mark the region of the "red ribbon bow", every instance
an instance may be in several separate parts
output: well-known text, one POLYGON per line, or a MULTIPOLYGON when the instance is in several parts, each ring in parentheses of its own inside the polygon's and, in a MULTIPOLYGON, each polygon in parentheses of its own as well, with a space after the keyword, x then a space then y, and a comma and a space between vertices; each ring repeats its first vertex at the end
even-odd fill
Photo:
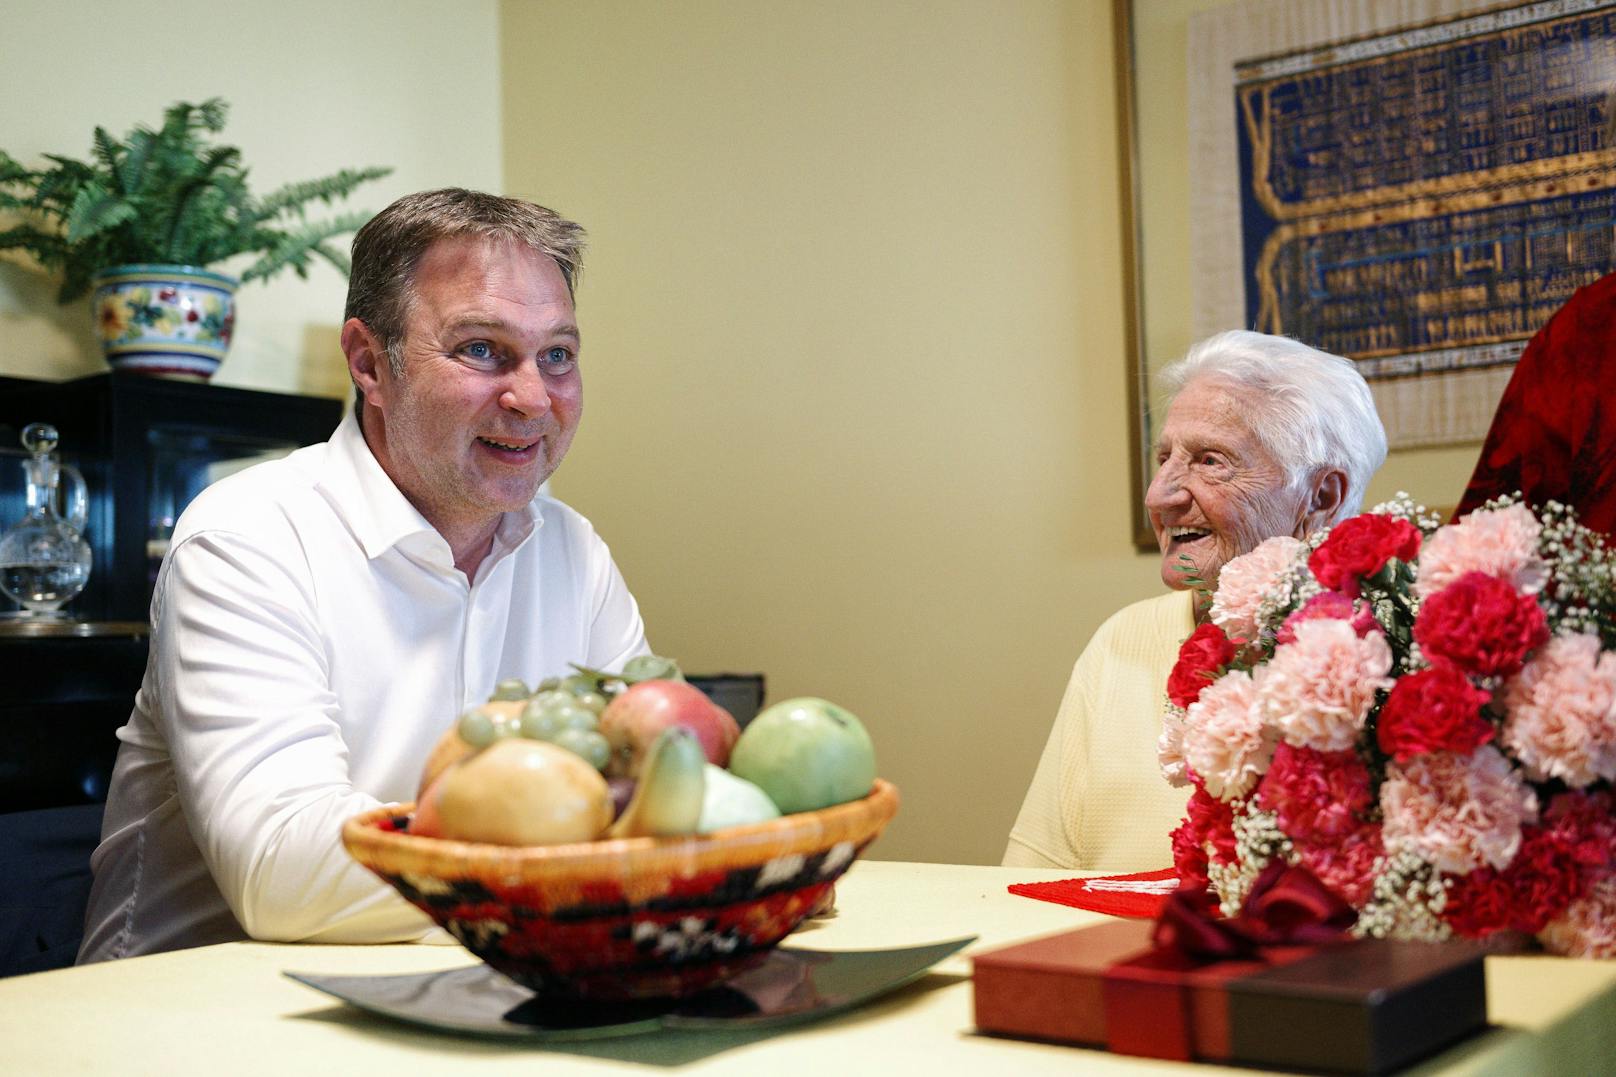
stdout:
POLYGON ((1179 890, 1168 898, 1151 936, 1155 948, 1112 966, 1102 982, 1107 1042, 1112 1051, 1186 1061, 1196 1056, 1195 1043, 1212 1046, 1204 1057, 1229 1058, 1227 1012, 1195 1031, 1209 1016, 1193 1007, 1184 986, 1184 975, 1222 962, 1265 961, 1261 948, 1271 946, 1306 946, 1333 940, 1354 923, 1356 912, 1305 869, 1272 861, 1255 880, 1239 916, 1231 919, 1215 915, 1216 901, 1206 890, 1179 890))
POLYGON ((1321 883, 1309 870, 1272 860, 1256 879, 1238 917, 1227 919, 1214 915, 1215 899, 1205 890, 1179 890, 1169 896, 1151 937, 1157 948, 1175 951, 1203 963, 1253 956, 1261 946, 1280 944, 1318 944, 1338 937, 1357 920, 1355 910, 1321 883))

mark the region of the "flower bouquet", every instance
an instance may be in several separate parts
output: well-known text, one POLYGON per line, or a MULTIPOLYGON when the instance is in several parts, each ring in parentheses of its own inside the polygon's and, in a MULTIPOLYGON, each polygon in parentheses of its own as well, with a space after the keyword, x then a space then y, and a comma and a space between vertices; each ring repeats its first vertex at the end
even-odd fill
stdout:
POLYGON ((1304 540, 1276 537, 1223 567, 1208 621, 1185 642, 1171 676, 1159 755, 1168 780, 1193 787, 1184 821, 1171 837, 1181 884, 1211 889, 1224 915, 1238 915, 1253 882, 1275 859, 1305 868, 1358 911, 1355 934, 1432 940, 1519 931, 1564 955, 1616 956, 1616 573, 1616 556, 1565 507, 1550 503, 1539 513, 1506 498, 1445 527, 1403 496, 1304 540))

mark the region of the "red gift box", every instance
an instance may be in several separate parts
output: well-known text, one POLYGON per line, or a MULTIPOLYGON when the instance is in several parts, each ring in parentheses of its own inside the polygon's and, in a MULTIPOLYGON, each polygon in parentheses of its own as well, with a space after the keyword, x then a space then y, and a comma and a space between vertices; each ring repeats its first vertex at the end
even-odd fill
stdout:
POLYGON ((1486 1027, 1483 948, 1472 944, 1361 940, 1263 947, 1256 958, 1207 962, 1152 944, 1153 924, 1140 921, 1116 921, 1032 940, 974 956, 975 1025, 983 1032, 1102 1047, 1122 1053, 1183 1060, 1194 1059, 1354 1073, 1379 1073, 1398 1068, 1486 1027))

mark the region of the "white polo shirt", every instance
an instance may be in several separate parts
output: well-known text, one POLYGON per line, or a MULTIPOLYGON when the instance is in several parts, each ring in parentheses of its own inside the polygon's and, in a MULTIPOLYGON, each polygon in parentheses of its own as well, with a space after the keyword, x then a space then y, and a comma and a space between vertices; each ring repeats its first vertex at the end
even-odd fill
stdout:
POLYGON ((350 415, 329 441, 227 478, 204 490, 179 519, 153 595, 151 656, 117 755, 95 869, 80 963, 236 939, 378 942, 421 937, 431 923, 346 854, 338 838, 343 821, 378 804, 413 799, 424 762, 433 744, 463 709, 485 699, 498 680, 566 674, 572 662, 611 670, 648 649, 639 612, 604 544, 584 518, 546 495, 504 518, 473 583, 454 567, 450 547, 383 473, 350 415))

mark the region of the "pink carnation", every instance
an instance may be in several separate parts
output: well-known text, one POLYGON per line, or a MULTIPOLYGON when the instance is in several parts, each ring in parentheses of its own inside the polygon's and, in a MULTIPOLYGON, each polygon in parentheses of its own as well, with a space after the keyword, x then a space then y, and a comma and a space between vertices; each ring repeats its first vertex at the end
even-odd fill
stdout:
POLYGON ((1332 891, 1351 905, 1361 906, 1369 900, 1373 893, 1377 861, 1385 854, 1379 827, 1365 824, 1341 840, 1296 844, 1302 864, 1332 891))
POLYGON ((1163 716, 1163 727, 1158 739, 1157 750, 1158 763, 1164 777, 1170 785, 1177 787, 1185 786, 1190 780, 1183 753, 1185 711, 1173 706, 1163 716))
POLYGON ((1275 592, 1282 578, 1296 566, 1307 550, 1306 544, 1294 537, 1281 535, 1269 538, 1250 551, 1227 562, 1219 572, 1217 590, 1212 602, 1210 616, 1231 637, 1249 641, 1257 638, 1259 632, 1258 613, 1263 600, 1275 592))
POLYGON ((1337 751, 1352 747, 1380 690, 1390 689, 1391 650, 1382 635, 1374 632, 1361 638, 1349 623, 1332 619, 1307 620, 1295 626, 1295 641, 1277 648, 1273 657, 1264 668, 1258 697, 1263 717, 1289 744, 1326 751, 1337 751))
POLYGON ((1340 592, 1324 591, 1313 596, 1299 609, 1288 616, 1276 634, 1276 643, 1287 644, 1295 641, 1295 626, 1305 621, 1317 619, 1333 619, 1349 621, 1360 636, 1381 630, 1368 603, 1354 599, 1340 592))
POLYGON ((1504 693, 1505 719, 1502 742, 1522 763, 1528 777, 1538 781, 1557 778, 1576 788, 1600 779, 1616 779, 1616 655, 1601 652, 1599 638, 1591 634, 1576 634, 1552 638, 1507 686, 1504 693))
POLYGON ((1616 956, 1616 876, 1607 876, 1599 881, 1581 898, 1572 902, 1558 918, 1547 924, 1538 937, 1549 951, 1565 956, 1603 958, 1616 956))
POLYGON ((1359 830, 1373 805, 1368 769, 1355 751, 1323 752, 1282 743, 1277 747, 1257 793, 1262 806, 1277 813, 1281 830, 1295 842, 1336 839, 1359 830))
POLYGON ((1529 509, 1519 504, 1504 508, 1471 513, 1456 523, 1441 528, 1425 542, 1416 572, 1415 591, 1423 597, 1441 590, 1468 572, 1477 571, 1502 579, 1522 593, 1535 594, 1541 591, 1549 577, 1549 566, 1536 555, 1541 526, 1529 509))
POLYGON ((1203 782, 1208 794, 1225 801, 1236 799, 1250 790, 1268 764, 1275 747, 1271 733, 1265 729, 1256 704, 1257 689, 1252 677, 1243 671, 1231 671, 1202 691, 1199 698, 1188 709, 1182 744, 1183 760, 1203 782))
POLYGON ((1432 752, 1399 764, 1390 764, 1379 794, 1384 818, 1383 840, 1389 852, 1412 852, 1445 873, 1462 875, 1484 865, 1503 870, 1512 861, 1522 841, 1521 826, 1537 819, 1538 799, 1495 748, 1485 745, 1467 757, 1448 752, 1432 752))

